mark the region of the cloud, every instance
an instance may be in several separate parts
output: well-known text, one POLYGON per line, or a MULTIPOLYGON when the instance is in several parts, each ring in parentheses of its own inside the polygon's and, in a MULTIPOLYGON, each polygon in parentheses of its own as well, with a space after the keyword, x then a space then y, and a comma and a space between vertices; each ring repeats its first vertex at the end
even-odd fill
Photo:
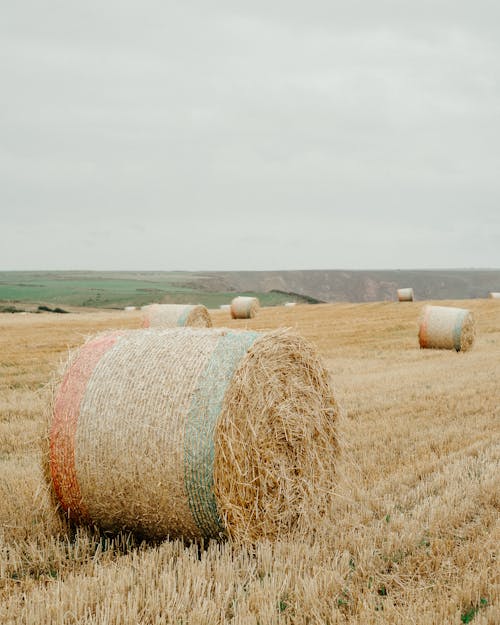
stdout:
POLYGON ((0 208, 3 228, 15 230, 25 225, 23 238, 9 237, 0 253, 3 268, 36 268, 42 243, 47 266, 61 267, 56 247, 71 238, 72 268, 120 268, 123 248, 127 268, 270 269, 274 268, 355 267, 498 266, 500 227, 497 219, 500 128, 499 8, 490 2, 355 2, 253 2, 241 7, 229 2, 206 4, 192 0, 173 7, 160 2, 10 3, 0 26, 0 69, 5 96, 0 104, 0 208), (91 257, 85 244, 97 225, 115 233, 94 243, 91 257), (134 237, 131 225, 139 221, 146 230, 134 237), (26 247, 21 267, 15 250, 26 247))

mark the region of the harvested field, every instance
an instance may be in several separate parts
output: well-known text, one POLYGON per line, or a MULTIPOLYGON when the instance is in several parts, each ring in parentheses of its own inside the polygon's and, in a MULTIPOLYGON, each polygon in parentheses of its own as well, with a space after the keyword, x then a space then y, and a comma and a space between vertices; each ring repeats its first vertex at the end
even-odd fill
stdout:
POLYGON ((476 320, 476 339, 472 351, 420 350, 418 343, 418 317, 424 302, 349 304, 263 308, 255 319, 231 320, 226 311, 211 311, 214 326, 256 329, 292 327, 317 346, 332 376, 335 397, 344 410, 337 426, 343 449, 336 466, 334 504, 327 518, 313 533, 276 543, 263 541, 250 548, 229 543, 185 546, 179 541, 140 544, 132 535, 102 536, 87 528, 71 529, 55 514, 41 474, 39 440, 49 393, 48 382, 55 367, 66 360, 68 349, 80 345, 87 335, 106 329, 140 327, 141 312, 101 312, 64 315, 0 315, 0 624, 77 624, 246 623, 347 624, 490 625, 500 624, 498 547, 500 540, 499 464, 500 454, 500 309, 494 300, 438 302, 471 310, 476 320))

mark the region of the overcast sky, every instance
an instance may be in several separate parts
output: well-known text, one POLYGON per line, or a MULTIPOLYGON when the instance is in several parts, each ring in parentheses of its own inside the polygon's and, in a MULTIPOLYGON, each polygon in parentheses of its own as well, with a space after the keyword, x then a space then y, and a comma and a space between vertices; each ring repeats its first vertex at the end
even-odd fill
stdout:
POLYGON ((500 267, 500 6, 496 0, 345 0, 159 1, 101 0, 20 0, 2 3, 0 26, 0 269, 251 269, 500 267))

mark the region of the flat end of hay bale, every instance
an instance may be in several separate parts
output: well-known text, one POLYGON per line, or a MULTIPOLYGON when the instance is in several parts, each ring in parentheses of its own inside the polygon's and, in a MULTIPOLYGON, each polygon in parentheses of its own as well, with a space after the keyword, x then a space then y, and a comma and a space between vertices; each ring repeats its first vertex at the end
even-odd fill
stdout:
POLYGON ((234 540, 252 541, 262 538, 275 539, 302 525, 310 522, 325 510, 332 492, 338 448, 336 429, 338 409, 329 384, 329 377, 314 348, 298 334, 282 330, 267 334, 256 340, 234 375, 225 397, 222 412, 216 427, 214 477, 217 505, 228 534, 234 540))

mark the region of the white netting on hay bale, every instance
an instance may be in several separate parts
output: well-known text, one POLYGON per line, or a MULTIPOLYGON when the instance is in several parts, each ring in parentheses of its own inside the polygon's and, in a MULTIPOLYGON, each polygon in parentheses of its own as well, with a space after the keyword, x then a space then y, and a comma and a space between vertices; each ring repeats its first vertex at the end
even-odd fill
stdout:
POLYGON ((159 328, 176 327, 212 327, 212 322, 210 316, 206 307, 202 305, 189 305, 153 304, 143 308, 144 316, 143 327, 155 327, 159 328))
POLYGON ((419 325, 419 343, 421 348, 454 349, 457 351, 465 351, 471 348, 473 344, 475 336, 475 324, 473 316, 469 310, 460 308, 426 305, 422 312, 419 325))
POLYGON ((413 288, 401 288, 397 290, 398 301, 403 302, 414 301, 414 293, 413 288))
POLYGON ((259 302, 258 298, 254 297, 238 296, 233 299, 231 303, 231 316, 235 319, 242 319, 253 318, 256 314, 259 308, 259 302))
POLYGON ((87 342, 71 360, 55 396, 49 433, 50 449, 48 460, 50 480, 61 507, 75 521, 92 523, 107 530, 129 529, 151 537, 182 536, 195 539, 230 536, 237 540, 254 540, 261 537, 275 538, 307 523, 329 506, 333 489, 337 451, 336 420, 338 409, 329 385, 328 375, 313 347, 298 335, 286 331, 258 332, 184 328, 180 329, 123 331, 100 335, 87 342))

